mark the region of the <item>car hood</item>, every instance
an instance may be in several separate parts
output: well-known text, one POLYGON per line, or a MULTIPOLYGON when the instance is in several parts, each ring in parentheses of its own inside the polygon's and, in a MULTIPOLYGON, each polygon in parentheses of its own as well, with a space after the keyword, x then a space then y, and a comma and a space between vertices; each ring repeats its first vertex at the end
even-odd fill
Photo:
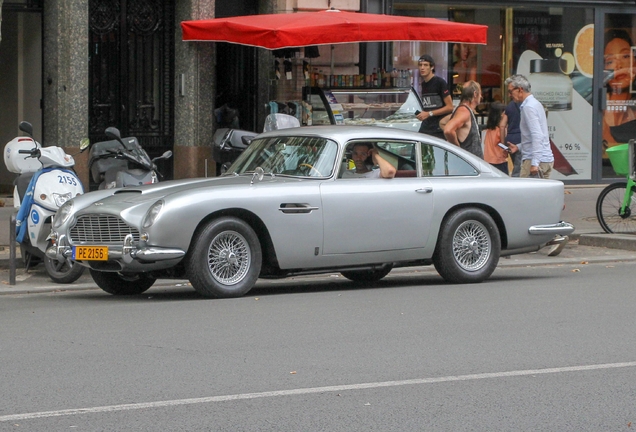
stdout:
MULTIPOLYGON (((245 174, 236 176, 230 175, 221 177, 188 179, 168 181, 155 184, 138 187, 129 187, 118 189, 110 197, 103 197, 99 200, 110 205, 117 202, 134 203, 138 203, 148 201, 152 201, 191 190, 207 188, 219 188, 249 186, 252 184, 252 174, 245 174)), ((253 183, 270 183, 293 182, 303 181, 302 179, 285 177, 272 177, 267 175, 260 181, 256 178, 253 183)), ((316 181, 312 179, 306 181, 316 181)))

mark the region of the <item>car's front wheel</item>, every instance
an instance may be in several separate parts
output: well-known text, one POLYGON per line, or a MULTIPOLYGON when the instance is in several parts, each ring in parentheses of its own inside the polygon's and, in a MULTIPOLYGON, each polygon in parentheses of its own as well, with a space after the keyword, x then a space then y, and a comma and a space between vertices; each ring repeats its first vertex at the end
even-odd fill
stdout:
POLYGON ((197 292, 206 297, 225 298, 240 297, 247 293, 255 284, 260 273, 262 262, 262 252, 259 240, 253 229, 243 220, 233 217, 224 217, 212 221, 196 232, 186 265, 188 278, 197 292))
POLYGON ((475 283, 484 281, 493 273, 498 263, 501 247, 499 231, 492 217, 483 210, 475 208, 464 208, 453 213, 444 219, 433 259, 434 265, 439 274, 447 281, 453 283, 475 283))
POLYGON ((95 283, 103 290, 108 293, 115 295, 137 295, 142 293, 149 289, 155 282, 157 280, 144 274, 138 274, 126 275, 114 272, 104 272, 90 269, 90 273, 95 283))

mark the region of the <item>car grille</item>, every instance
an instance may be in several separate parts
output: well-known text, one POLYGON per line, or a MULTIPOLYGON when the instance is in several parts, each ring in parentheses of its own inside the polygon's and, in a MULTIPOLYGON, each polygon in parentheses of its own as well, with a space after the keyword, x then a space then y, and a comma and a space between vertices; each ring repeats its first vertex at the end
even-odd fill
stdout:
POLYGON ((135 242, 139 241, 139 231, 125 224, 122 220, 115 216, 99 215, 86 215, 79 217, 75 225, 71 228, 70 232, 71 242, 76 243, 93 243, 97 244, 106 243, 122 243, 126 235, 132 234, 135 242))

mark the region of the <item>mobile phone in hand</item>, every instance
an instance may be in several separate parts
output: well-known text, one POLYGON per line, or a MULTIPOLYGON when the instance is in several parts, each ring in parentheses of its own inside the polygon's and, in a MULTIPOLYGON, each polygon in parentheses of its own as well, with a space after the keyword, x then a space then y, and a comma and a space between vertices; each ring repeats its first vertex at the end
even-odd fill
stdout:
POLYGON ((511 151, 509 147, 502 143, 498 143, 497 145, 501 148, 508 152, 510 152, 511 151))
POLYGON ((419 115, 421 112, 420 110, 416 110, 415 112, 415 116, 419 115))

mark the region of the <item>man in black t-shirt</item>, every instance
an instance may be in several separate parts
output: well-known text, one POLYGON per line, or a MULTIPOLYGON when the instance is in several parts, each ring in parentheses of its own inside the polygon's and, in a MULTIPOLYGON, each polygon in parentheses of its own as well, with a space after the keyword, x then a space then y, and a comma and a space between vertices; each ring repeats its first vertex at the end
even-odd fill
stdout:
POLYGON ((424 110, 417 115, 417 118, 422 121, 419 132, 427 134, 443 139, 445 139, 443 131, 439 126, 440 119, 452 112, 453 108, 452 99, 448 87, 447 82, 434 74, 435 64, 433 58, 429 55, 425 54, 420 57, 418 61, 418 67, 422 79, 421 98, 424 110))

